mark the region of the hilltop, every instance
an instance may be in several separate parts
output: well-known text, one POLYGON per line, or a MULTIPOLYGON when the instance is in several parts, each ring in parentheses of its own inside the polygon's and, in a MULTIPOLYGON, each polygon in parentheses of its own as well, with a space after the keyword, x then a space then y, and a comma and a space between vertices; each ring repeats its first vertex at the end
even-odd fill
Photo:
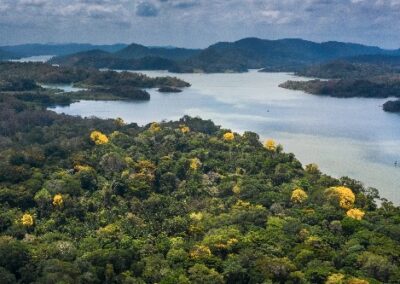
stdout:
POLYGON ((162 88, 166 87, 175 88, 179 88, 190 87, 189 83, 174 77, 161 77, 151 78, 142 74, 127 72, 101 71, 94 69, 71 67, 64 66, 60 67, 42 63, 30 63, 4 62, 0 64, 0 95, 4 98, 17 98, 25 102, 40 104, 44 106, 59 105, 67 105, 71 103, 82 99, 91 100, 150 100, 150 94, 143 89, 148 88, 162 88), (82 90, 70 93, 66 93, 59 90, 42 87, 43 84, 70 84, 76 87, 82 88, 82 90))
MULTIPOLYGON (((311 94, 347 98, 352 97, 379 98, 400 97, 400 56, 386 55, 366 55, 362 56, 350 57, 319 64, 309 66, 296 72, 297 75, 316 78, 320 78, 307 81, 298 81, 292 80, 283 83, 279 86, 284 88, 304 91, 311 94)), ((398 101, 389 101, 383 105, 383 110, 393 112, 399 112, 398 101)))
POLYGON ((133 43, 126 47, 116 52, 115 51, 115 56, 125 59, 137 59, 147 57, 158 57, 166 59, 175 60, 185 60, 190 58, 200 53, 200 49, 190 49, 171 47, 148 47, 141 45, 133 43))
POLYGON ((115 52, 124 48, 128 45, 124 44, 102 45, 83 44, 75 43, 68 43, 66 44, 27 44, 17 45, 1 46, 0 49, 14 54, 19 57, 27 57, 45 55, 50 55, 59 56, 92 50, 96 49, 109 52, 115 52))
MULTIPOLYGON (((110 53, 104 59, 104 54, 99 54, 97 58, 91 53, 79 54, 80 61, 76 64, 86 64, 91 65, 97 60, 102 63, 97 65, 101 68, 108 68, 117 62, 120 66, 124 65, 128 69, 141 68, 141 64, 132 64, 131 60, 146 59, 153 58, 153 61, 164 59, 170 60, 168 64, 155 64, 148 68, 165 69, 176 72, 244 72, 250 69, 263 69, 263 71, 297 71, 307 66, 328 61, 339 58, 345 57, 371 55, 400 55, 400 50, 387 50, 376 47, 350 43, 334 42, 319 43, 298 39, 267 40, 256 38, 247 38, 233 42, 219 42, 202 50, 184 49, 180 48, 146 47, 142 45, 133 44, 119 51, 110 53)), ((77 54, 71 54, 60 58, 54 58, 51 63, 72 65, 77 54)))
POLYGON ((17 57, 16 54, 12 53, 13 52, 9 52, 1 48, 0 49, 0 61, 4 60, 13 59, 17 57))
POLYGON ((35 104, 29 105, 15 97, 0 97, 0 283, 194 283, 339 283, 354 284, 397 283, 400 275, 399 208, 383 199, 379 208, 375 203, 379 196, 377 190, 363 187, 361 183, 346 177, 336 179, 322 173, 314 163, 303 167, 293 154, 285 153, 280 145, 270 139, 263 145, 256 133, 246 132, 242 135, 197 118, 184 117, 178 121, 151 124, 141 127, 133 123, 128 125, 121 119, 112 120, 88 119, 55 114, 35 104))

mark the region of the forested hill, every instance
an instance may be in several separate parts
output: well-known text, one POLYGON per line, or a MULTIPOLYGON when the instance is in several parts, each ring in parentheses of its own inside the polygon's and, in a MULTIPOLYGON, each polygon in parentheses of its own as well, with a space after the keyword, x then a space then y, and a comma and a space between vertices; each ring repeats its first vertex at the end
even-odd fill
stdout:
POLYGON ((76 67, 84 67, 97 68, 99 69, 104 68, 118 70, 170 70, 174 69, 177 63, 175 61, 168 59, 159 57, 149 56, 137 58, 131 58, 129 59, 118 57, 111 53, 100 50, 92 50, 73 54, 54 58, 50 60, 50 64, 55 64, 63 66, 76 67))
POLYGON ((336 42, 329 42, 319 43, 298 39, 267 40, 256 38, 248 38, 233 42, 226 42, 218 43, 209 47, 197 56, 191 59, 187 67, 200 68, 210 72, 221 70, 230 70, 239 71, 242 69, 254 69, 265 68, 265 71, 292 71, 308 65, 338 58, 358 55, 373 54, 400 53, 399 51, 390 51, 381 49, 377 47, 366 46, 357 44, 336 42))
MULTIPOLYGON (((99 56, 100 68, 111 68, 117 61, 119 65, 125 64, 126 69, 135 69, 142 66, 133 60, 153 58, 153 61, 162 59, 170 61, 168 66, 162 61, 163 65, 155 65, 150 68, 165 69, 176 72, 244 72, 250 69, 260 69, 264 67, 264 71, 297 71, 306 66, 344 57, 368 55, 400 55, 400 50, 385 50, 378 47, 367 46, 358 44, 335 42, 329 42, 319 43, 298 39, 267 40, 255 38, 247 38, 234 42, 222 42, 214 44, 203 50, 196 50, 177 48, 151 48, 136 44, 131 45, 117 52, 108 54, 108 58, 104 60, 104 54, 99 56)), ((77 54, 72 54, 64 57, 52 59, 52 63, 69 65, 74 64, 95 64, 96 58, 91 54, 80 54, 79 61, 73 61, 77 54)))
POLYGON ((60 56, 70 54, 97 49, 109 52, 115 52, 124 48, 128 45, 124 44, 100 45, 71 43, 69 44, 25 44, 17 45, 1 46, 0 49, 10 52, 20 57, 25 57, 45 55, 51 55, 60 56))
POLYGON ((400 208, 384 200, 378 209, 375 203, 378 193, 349 178, 334 179, 320 172, 316 165, 302 166, 293 154, 284 153, 281 146, 271 139, 262 144, 257 134, 249 132, 240 135, 214 125, 211 121, 185 117, 178 121, 139 127, 135 124, 125 124, 122 119, 111 120, 85 119, 56 114, 33 104, 27 104, 12 96, 0 95, 0 283, 298 283, 344 283, 349 284, 398 283, 400 279, 400 208))
MULTIPOLYGON (((376 98, 384 98, 395 97, 400 98, 400 56, 380 55, 366 55, 362 56, 352 57, 332 61, 327 63, 313 65, 302 69, 295 74, 308 77, 328 79, 324 80, 315 79, 307 81, 288 81, 280 85, 281 87, 296 90, 301 90, 312 94, 323 95, 346 98, 353 97, 376 98)), ((383 105, 384 111, 396 112, 400 111, 399 105, 400 101, 391 101, 383 105)))
POLYGON ((196 55, 202 50, 198 49, 190 49, 171 47, 148 47, 134 43, 115 53, 116 56, 125 59, 137 59, 145 57, 160 57, 165 59, 176 60, 184 60, 196 55))
POLYGON ((13 59, 17 57, 16 55, 1 48, 0 49, 0 61, 3 60, 13 59))
POLYGON ((2 62, 0 65, 0 95, 4 97, 17 98, 23 101, 36 103, 45 106, 64 105, 68 105, 73 102, 83 99, 88 100, 150 100, 150 95, 144 88, 164 88, 173 89, 178 91, 182 88, 191 86, 190 84, 175 77, 166 76, 152 78, 142 74, 130 72, 102 71, 91 68, 83 68, 62 66, 62 67, 55 66, 44 63, 36 63, 2 62), (69 84, 81 89, 74 92, 64 92, 48 85, 69 84))
POLYGON ((349 57, 331 61, 326 63, 316 64, 299 70, 296 74, 302 76, 329 79, 353 79, 370 78, 380 76, 400 74, 400 55, 396 56, 386 55, 366 55, 362 56, 349 57))

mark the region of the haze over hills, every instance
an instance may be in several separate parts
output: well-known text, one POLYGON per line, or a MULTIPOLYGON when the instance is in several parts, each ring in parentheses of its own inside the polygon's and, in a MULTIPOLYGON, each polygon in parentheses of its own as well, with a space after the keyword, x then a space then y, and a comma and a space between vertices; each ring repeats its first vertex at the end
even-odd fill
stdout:
POLYGON ((26 44, 10 46, 4 46, 0 47, 3 51, 10 52, 20 57, 25 57, 45 55, 52 55, 59 56, 97 49, 109 52, 115 52, 127 46, 126 44, 100 45, 85 44, 75 43, 69 43, 65 44, 26 44))
POLYGON ((0 60, 11 59, 15 58, 16 56, 16 55, 1 48, 0 49, 0 60))
POLYGON ((232 42, 219 42, 204 49, 191 49, 171 47, 149 47, 134 43, 130 45, 121 44, 109 45, 74 44, 30 44, 0 47, 0 59, 4 60, 17 57, 24 57, 42 55, 57 55, 50 63, 70 66, 74 66, 117 69, 146 70, 168 70, 178 72, 244 72, 250 69, 265 69, 262 71, 298 71, 310 65, 325 63, 336 59, 343 58, 347 61, 358 62, 368 61, 372 64, 392 64, 393 56, 400 56, 400 50, 388 50, 373 46, 332 41, 320 43, 299 39, 268 40, 256 38, 247 38, 232 42))
POLYGON ((107 52, 100 50, 91 50, 54 58, 49 61, 53 64, 58 64, 63 66, 78 67, 105 68, 112 69, 141 70, 169 70, 175 68, 176 61, 161 57, 148 56, 136 58, 121 58, 112 53, 107 52))
POLYGON ((328 79, 344 79, 348 78, 357 79, 377 76, 400 73, 400 56, 382 55, 365 55, 359 56, 342 58, 319 64, 312 65, 302 69, 297 74, 301 76, 328 79))
POLYGON ((345 98, 355 97, 374 98, 387 98, 394 97, 399 99, 395 101, 389 101, 383 105, 383 110, 391 112, 400 112, 400 56, 386 55, 379 54, 377 55, 366 55, 344 58, 306 67, 295 74, 306 77, 319 78, 327 79, 325 80, 315 79, 307 81, 287 81, 279 86, 289 89, 298 90, 317 95, 345 98))
POLYGON ((391 56, 400 54, 400 50, 387 50, 377 47, 351 43, 333 42, 334 41, 320 43, 299 39, 266 40, 257 38, 246 38, 233 42, 219 42, 202 50, 178 48, 169 48, 161 47, 151 48, 136 44, 130 45, 116 52, 104 53, 94 56, 93 52, 67 55, 61 58, 55 58, 51 62, 63 65, 92 66, 94 65, 99 68, 109 68, 117 66, 123 66, 127 69, 141 69, 149 65, 147 61, 158 62, 153 58, 163 59, 161 67, 151 63, 156 69, 167 69, 171 71, 180 72, 243 72, 249 69, 258 69, 265 68, 265 71, 296 71, 306 66, 329 61, 338 58, 371 55, 391 56), (141 65, 132 59, 141 59, 141 65), (164 59, 171 60, 167 63, 164 59), (101 61, 101 63, 92 61, 101 61))
POLYGON ((398 52, 385 50, 375 47, 349 43, 331 42, 317 43, 300 39, 265 40, 256 38, 247 38, 234 42, 222 42, 211 46, 202 52, 198 57, 193 59, 194 65, 204 66, 213 69, 228 68, 230 64, 234 67, 244 66, 246 68, 261 68, 266 67, 275 70, 291 70, 308 65, 341 57, 370 54, 390 54, 398 52))
POLYGON ((171 47, 148 47, 134 43, 116 52, 115 55, 118 57, 126 59, 136 59, 146 57, 159 57, 167 59, 178 60, 183 60, 188 59, 200 53, 202 51, 199 49, 190 49, 171 47))

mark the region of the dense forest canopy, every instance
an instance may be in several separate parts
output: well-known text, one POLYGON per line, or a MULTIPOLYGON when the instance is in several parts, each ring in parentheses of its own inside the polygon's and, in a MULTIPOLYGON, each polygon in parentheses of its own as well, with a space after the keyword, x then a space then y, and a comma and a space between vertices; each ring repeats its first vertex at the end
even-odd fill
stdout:
MULTIPOLYGON (((292 80, 282 83, 279 87, 295 90, 300 90, 312 94, 330 96, 344 98, 356 97, 371 98, 379 98, 400 97, 400 56, 378 55, 366 55, 331 61, 326 63, 313 65, 300 70, 296 74, 302 76, 326 79, 328 80, 315 79, 307 81, 300 81, 292 80)), ((387 102, 383 107, 383 110, 393 112, 399 112, 398 104, 400 100, 387 102)))
POLYGON ((376 47, 350 43, 336 42, 331 41, 320 43, 299 39, 288 39, 270 40, 255 38, 245 38, 234 42, 219 42, 200 50, 194 49, 172 48, 161 47, 157 48, 136 44, 132 44, 116 52, 99 52, 94 50, 57 57, 52 59, 52 63, 69 66, 81 66, 101 68, 143 70, 167 70, 180 73, 203 72, 207 73, 224 72, 245 72, 249 69, 263 69, 263 71, 298 71, 307 66, 345 57, 373 55, 379 57, 400 55, 400 50, 387 50, 376 47))
POLYGON ((26 63, 4 62, 0 64, 0 95, 5 96, 12 96, 24 101, 39 103, 46 106, 59 105, 67 105, 75 101, 83 99, 90 100, 150 100, 150 95, 144 88, 172 88, 175 90, 190 86, 190 84, 175 77, 158 77, 152 78, 142 74, 129 72, 101 71, 91 68, 68 67, 64 66, 61 67, 43 63, 26 63), (71 84, 77 87, 84 88, 79 91, 71 93, 66 93, 43 86, 43 84, 71 84))
POLYGON ((279 142, 269 138, 263 145, 255 132, 235 133, 198 118, 185 117, 178 121, 150 124, 143 127, 126 123, 121 119, 112 120, 88 119, 55 114, 35 104, 28 104, 13 96, 0 96, 0 283, 276 283, 398 283, 400 279, 400 209, 387 200, 381 200, 381 206, 375 205, 379 196, 377 191, 347 177, 336 179, 324 174, 313 164, 303 167, 293 154, 285 153, 279 142))

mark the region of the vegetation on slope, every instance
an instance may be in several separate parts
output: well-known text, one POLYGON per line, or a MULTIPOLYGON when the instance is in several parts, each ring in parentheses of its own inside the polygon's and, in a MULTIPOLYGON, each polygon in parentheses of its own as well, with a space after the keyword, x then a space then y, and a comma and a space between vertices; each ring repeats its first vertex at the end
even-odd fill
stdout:
POLYGON ((295 90, 301 90, 311 94, 322 95, 345 98, 354 97, 377 98, 400 97, 400 76, 391 80, 385 80, 385 82, 359 79, 359 80, 346 79, 342 80, 331 80, 325 81, 321 80, 299 81, 290 81, 280 84, 280 87, 295 90))
POLYGON ((188 83, 173 77, 161 77, 151 78, 142 74, 126 72, 105 71, 101 71, 94 69, 71 67, 58 67, 42 63, 14 63, 6 62, 0 64, 0 96, 14 96, 25 101, 34 102, 49 106, 57 104, 67 105, 74 101, 82 99, 96 100, 150 100, 150 95, 143 88, 177 87, 181 88, 191 86, 188 83), (58 90, 45 89, 38 84, 71 84, 87 89, 82 91, 71 93, 64 93, 58 90))
POLYGON ((164 283, 397 283, 400 279, 400 209, 384 199, 379 209, 373 200, 378 197, 377 190, 364 188, 359 182, 347 178, 335 179, 321 173, 316 165, 302 166, 293 154, 284 153, 281 146, 271 139, 262 145, 257 134, 249 132, 240 135, 215 126, 212 122, 186 117, 179 121, 139 127, 135 124, 125 124, 122 119, 112 120, 86 119, 56 114, 22 102, 13 97, 0 97, 0 283, 7 283, 164 283))
POLYGON ((115 53, 115 55, 120 58, 127 59, 138 59, 148 57, 155 57, 167 59, 180 61, 188 59, 193 56, 197 55, 201 51, 198 49, 191 49, 171 47, 148 47, 134 43, 124 48, 115 53))
POLYGON ((137 70, 142 69, 151 70, 167 70, 175 72, 203 72, 207 73, 224 72, 245 72, 249 69, 264 69, 261 71, 298 71, 307 66, 339 58, 353 56, 362 56, 372 54, 379 56, 392 55, 400 55, 400 50, 386 50, 374 47, 348 43, 334 42, 317 43, 299 39, 266 40, 255 38, 246 38, 233 42, 220 42, 201 50, 197 50, 173 48, 151 48, 140 45, 133 44, 115 53, 101 53, 92 51, 78 54, 72 54, 64 57, 54 58, 52 62, 62 65, 120 69, 128 69, 137 70))
POLYGON ((126 47, 126 44, 100 45, 84 44, 74 43, 69 44, 26 44, 5 46, 1 46, 0 48, 6 51, 14 54, 20 57, 26 57, 46 55, 62 56, 64 55, 87 51, 96 49, 108 52, 116 52, 126 47))
POLYGON ((400 100, 396 100, 394 101, 390 101, 386 102, 383 106, 383 109, 388 112, 400 112, 400 100))
POLYGON ((159 57, 152 57, 148 56, 140 58, 124 59, 103 51, 95 50, 85 52, 53 58, 48 62, 51 64, 56 64, 64 66, 78 67, 103 68, 118 70, 169 70, 175 68, 176 63, 172 60, 159 57))
POLYGON ((329 79, 364 79, 373 78, 377 76, 400 74, 400 56, 388 55, 378 55, 363 55, 351 57, 348 57, 310 66, 297 71, 296 74, 302 76, 329 79))
POLYGON ((1 48, 0 49, 0 61, 5 60, 7 60, 16 58, 16 55, 14 53, 10 52, 7 51, 1 48))
MULTIPOLYGON (((312 94, 346 98, 353 97, 378 98, 400 97, 400 56, 377 55, 371 56, 361 56, 334 61, 308 67, 296 73, 297 75, 310 77, 323 78, 329 80, 323 80, 315 79, 307 81, 287 81, 280 85, 281 87, 296 90, 301 90, 312 94)), ((382 108, 386 111, 393 111, 396 107, 397 103, 389 102, 382 108)))

